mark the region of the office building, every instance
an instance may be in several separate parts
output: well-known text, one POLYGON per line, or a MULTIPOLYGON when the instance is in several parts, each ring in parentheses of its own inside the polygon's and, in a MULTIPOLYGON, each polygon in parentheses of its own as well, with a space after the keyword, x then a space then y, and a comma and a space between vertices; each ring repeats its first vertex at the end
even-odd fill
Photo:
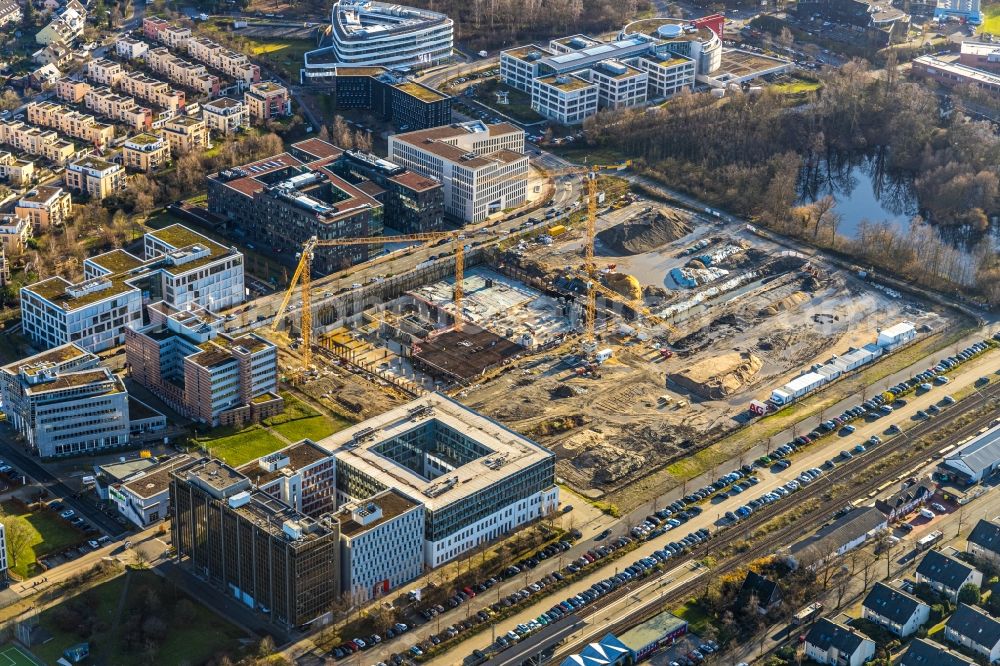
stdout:
POLYGON ((128 139, 122 146, 122 163, 125 168, 145 172, 150 172, 166 166, 170 160, 170 151, 169 144, 165 138, 156 134, 148 133, 142 133, 128 139))
POLYGON ((911 69, 911 74, 919 76, 923 76, 949 87, 960 85, 967 85, 994 97, 1000 97, 1000 74, 994 73, 955 62, 948 61, 934 56, 925 55, 914 58, 911 69))
POLYGON ((338 501, 362 503, 390 489, 424 506, 424 566, 435 567, 555 511, 560 496, 555 481, 555 458, 551 451, 439 394, 433 394, 399 407, 327 437, 317 444, 336 456, 338 501))
POLYGON ((431 128, 452 123, 452 97, 416 82, 404 75, 381 67, 354 67, 341 65, 327 71, 332 82, 335 107, 341 110, 358 109, 368 111, 383 120, 391 122, 398 131, 408 131, 431 128))
POLYGON ((189 116, 177 116, 169 119, 162 125, 162 130, 167 139, 172 154, 178 155, 193 151, 203 151, 211 147, 208 128, 204 120, 199 119, 189 116))
POLYGON ((37 344, 49 348, 73 342, 90 351, 102 351, 124 342, 124 329, 141 327, 143 298, 162 300, 168 305, 181 311, 198 305, 213 310, 226 309, 242 302, 245 295, 242 254, 177 224, 146 233, 144 240, 145 260, 122 250, 116 250, 84 260, 84 280, 74 283, 57 276, 23 287, 21 293, 22 326, 25 334, 37 344))
POLYGON ((201 104, 202 118, 208 130, 217 132, 222 135, 230 135, 245 127, 249 127, 249 116, 246 106, 242 101, 226 97, 222 97, 201 104))
POLYGON ((525 200, 529 160, 524 151, 524 131, 508 123, 490 124, 475 121, 408 133, 389 135, 389 160, 443 184, 445 212, 462 222, 481 222, 491 215, 523 204, 525 200))
POLYGON ((324 69, 335 64, 354 66, 381 66, 398 69, 432 66, 450 58, 453 47, 453 21, 444 14, 427 10, 367 0, 341 0, 334 3, 331 13, 332 45, 305 53, 303 75, 307 77, 317 72, 321 77, 324 69))
POLYGON ((564 74, 539 77, 532 81, 532 109, 542 115, 561 124, 578 124, 588 117, 596 113, 598 109, 598 86, 577 75, 564 74))
POLYGON ((253 332, 233 337, 221 332, 223 319, 201 307, 174 308, 162 303, 153 303, 148 309, 150 325, 124 328, 126 360, 134 380, 152 391, 173 408, 188 417, 213 426, 245 425, 275 415, 283 410, 283 399, 277 395, 277 347, 253 332))
POLYGON ((129 414, 128 395, 121 380, 105 368, 98 367, 98 358, 77 345, 69 343, 0 368, 0 395, 3 399, 3 410, 12 426, 24 437, 27 447, 34 453, 43 458, 90 453, 127 446, 129 439, 129 414))
POLYGON ((34 164, 32 161, 24 160, 16 157, 9 152, 0 150, 0 178, 6 179, 8 183, 20 187, 27 186, 33 179, 35 175, 34 164))
POLYGON ((217 587, 225 594, 268 616, 271 621, 289 627, 300 626, 327 614, 339 591, 339 537, 337 523, 330 521, 318 521, 299 513, 279 500, 254 488, 248 478, 220 461, 204 459, 171 473, 170 493, 172 542, 177 560, 217 587))
POLYGON ((169 517, 169 496, 171 473, 193 463, 194 459, 186 455, 177 455, 161 461, 148 458, 139 460, 151 461, 149 465, 135 471, 119 481, 107 484, 107 499, 113 503, 121 515, 141 530, 169 517))
POLYGON ((336 510, 336 467, 334 455, 309 440, 303 440, 250 462, 239 468, 240 472, 249 478, 258 489, 279 499, 301 513, 316 518, 336 510))
POLYGON ((18 201, 14 210, 15 215, 29 220, 34 234, 39 234, 53 228, 57 228, 63 225, 71 213, 72 209, 71 195, 60 187, 44 185, 40 185, 22 196, 18 201))
POLYGON ((385 207, 384 220, 395 230, 402 233, 418 233, 442 230, 444 226, 444 197, 441 183, 371 154, 348 150, 333 162, 330 168, 353 184, 363 189, 385 207))
POLYGON ((100 200, 123 193, 126 185, 126 177, 125 172, 121 165, 91 156, 68 164, 64 176, 65 184, 68 189, 75 192, 88 195, 92 200, 100 200))
POLYGON ((272 81, 261 81, 250 85, 244 96, 244 100, 250 119, 259 122, 264 122, 286 116, 291 115, 291 101, 288 91, 284 86, 272 81))
POLYGON ((384 595, 403 584, 420 576, 423 571, 424 506, 392 489, 388 489, 364 500, 345 504, 333 518, 339 523, 340 539, 341 592, 353 603, 359 604, 384 595))
MULTIPOLYGON (((326 239, 379 236, 383 230, 383 207, 377 200, 335 173, 329 165, 343 151, 316 138, 295 145, 302 160, 286 152, 249 164, 221 171, 208 177, 208 211, 233 222, 249 239, 292 262, 304 243, 311 238, 326 239)), ((335 247, 317 248, 311 264, 317 274, 327 274, 367 260, 373 250, 366 245, 346 245, 335 247)))

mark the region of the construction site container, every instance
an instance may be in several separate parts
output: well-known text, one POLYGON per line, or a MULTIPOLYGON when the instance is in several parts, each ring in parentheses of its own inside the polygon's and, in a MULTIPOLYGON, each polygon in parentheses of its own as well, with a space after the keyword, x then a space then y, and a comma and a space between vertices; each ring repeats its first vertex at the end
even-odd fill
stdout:
POLYGON ((794 398, 798 398, 823 385, 828 380, 822 375, 815 372, 809 372, 792 380, 783 386, 782 388, 794 398))
POLYGON ((613 355, 613 351, 609 348, 605 348, 597 352, 595 356, 595 361, 598 363, 602 363, 610 359, 613 355))
POLYGON ((886 349, 892 349, 913 339, 916 337, 916 330, 914 325, 910 322, 900 322, 879 332, 877 340, 877 346, 886 349))
POLYGON ((816 372, 824 377, 827 383, 840 377, 841 371, 829 364, 818 367, 816 372))
POLYGON ((561 224, 551 226, 548 231, 550 236, 555 237, 560 235, 566 232, 566 227, 561 224))
POLYGON ((771 401, 780 406, 787 404, 794 400, 794 397, 782 388, 772 390, 771 401))

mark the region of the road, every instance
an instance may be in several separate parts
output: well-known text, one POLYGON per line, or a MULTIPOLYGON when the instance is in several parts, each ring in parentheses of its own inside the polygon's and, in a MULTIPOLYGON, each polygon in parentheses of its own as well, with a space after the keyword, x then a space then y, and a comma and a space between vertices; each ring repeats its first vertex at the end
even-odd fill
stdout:
MULTIPOLYGON (((743 494, 705 505, 703 513, 677 530, 679 536, 704 527, 715 530, 727 511, 733 511, 752 498, 760 496, 800 475, 803 469, 820 466, 828 459, 836 458, 842 450, 850 448, 876 434, 881 435, 891 423, 898 424, 904 431, 901 437, 906 437, 906 429, 917 422, 916 412, 940 401, 943 396, 974 384, 978 377, 1000 371, 1000 351, 993 351, 976 361, 963 365, 951 374, 952 380, 946 387, 937 387, 922 395, 908 397, 907 405, 896 410, 892 416, 869 421, 855 421, 856 431, 847 437, 835 434, 794 455, 790 469, 775 473, 770 470, 758 470, 759 484, 743 494)), ((365 653, 363 663, 374 663, 424 640, 437 630, 465 617, 561 567, 595 545, 594 541, 584 540, 562 556, 544 561, 524 578, 520 576, 502 583, 486 594, 478 596, 456 609, 448 611, 433 622, 420 626, 400 638, 381 644, 377 649, 365 653)), ((534 618, 558 601, 583 591, 612 573, 610 565, 595 569, 586 576, 551 596, 540 597, 538 601, 498 624, 494 630, 498 636, 534 618)), ((685 494, 683 488, 677 488, 616 521, 608 519, 599 524, 610 526, 613 535, 623 534, 653 511, 655 506, 662 507, 685 494)), ((456 663, 473 649, 484 649, 492 643, 491 632, 482 632, 427 663, 444 665, 456 663)), ((614 565, 616 570, 663 547, 665 543, 676 538, 669 533, 643 544, 614 565)), ((727 465, 721 465, 716 472, 692 481, 688 487, 702 487, 739 465, 737 459, 727 465)), ((929 360, 921 360, 906 370, 878 383, 892 385, 929 366, 929 360)), ((826 411, 833 416, 861 401, 861 395, 854 395, 826 411)), ((647 589, 639 597, 640 604, 661 593, 656 587, 647 589)), ((689 570, 689 563, 683 563, 666 579, 676 579, 689 570)), ((814 417, 803 421, 798 432, 808 432, 819 419, 814 417)), ((790 430, 773 438, 775 442, 782 443, 792 437, 790 430)), ((746 462, 764 454, 764 449, 742 457, 746 462)), ((970 337, 969 342, 982 339, 982 333, 970 337)), ((605 626, 610 617, 597 615, 605 626)), ((587 526, 585 533, 592 533, 597 526, 587 526)), ((618 610, 632 612, 632 607, 618 610)), ((949 355, 943 352, 936 357, 949 355)))

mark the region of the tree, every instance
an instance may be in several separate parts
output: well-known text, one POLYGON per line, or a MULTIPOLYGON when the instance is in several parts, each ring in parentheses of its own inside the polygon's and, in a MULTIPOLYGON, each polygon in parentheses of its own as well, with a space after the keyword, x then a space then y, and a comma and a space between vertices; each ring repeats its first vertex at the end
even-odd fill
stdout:
POLYGON ((981 593, 979 587, 971 582, 967 584, 963 585, 958 594, 958 602, 970 605, 978 605, 981 600, 981 593))
POLYGON ((0 93, 0 110, 13 110, 21 105, 21 100, 17 93, 10 89, 8 89, 0 93))
POLYGON ((20 516, 7 515, 0 517, 0 521, 4 526, 7 549, 11 567, 17 567, 19 562, 23 563, 30 558, 29 550, 35 534, 34 530, 24 518, 20 516))
POLYGON ((273 638, 269 635, 262 637, 259 643, 256 652, 258 657, 263 658, 269 657, 275 653, 275 643, 273 638))

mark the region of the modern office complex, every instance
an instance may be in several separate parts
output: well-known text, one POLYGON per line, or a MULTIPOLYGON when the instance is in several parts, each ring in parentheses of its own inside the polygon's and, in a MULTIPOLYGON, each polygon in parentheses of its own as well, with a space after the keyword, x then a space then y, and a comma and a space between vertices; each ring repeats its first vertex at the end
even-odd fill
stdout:
POLYGON ((384 220, 395 230, 402 233, 418 233, 441 230, 444 226, 444 197, 441 183, 369 153, 348 150, 330 165, 332 170, 355 185, 363 188, 385 207, 384 220))
POLYGON ((391 488, 364 500, 345 504, 335 516, 340 526, 340 569, 341 591, 354 603, 362 603, 374 597, 380 596, 419 576, 423 571, 423 544, 425 515, 423 506, 391 488))
POLYGON ((194 462, 188 455, 178 455, 161 461, 156 461, 144 469, 133 472, 120 481, 109 483, 107 487, 107 497, 116 507, 120 514, 139 528, 144 529, 169 516, 169 493, 171 473, 194 462))
POLYGON ((336 66, 328 71, 328 76, 333 85, 334 101, 337 109, 360 109, 368 111, 382 119, 390 122, 400 131, 405 131, 431 128, 450 123, 452 119, 452 104, 453 98, 438 91, 411 80, 407 76, 379 67, 336 66))
POLYGON ((99 358, 76 345, 69 343, 0 368, 0 395, 3 401, 2 408, 12 426, 23 436, 29 449, 43 458, 90 453, 127 446, 129 439, 129 398, 122 381, 108 370, 98 366, 99 358))
MULTIPOLYGON (((292 148, 296 155, 285 153, 213 174, 208 179, 208 208, 210 212, 230 220, 245 233, 247 238, 273 250, 288 261, 293 261, 303 244, 313 236, 322 239, 379 236, 383 229, 383 206, 374 198, 335 173, 329 166, 343 151, 316 138, 297 143, 292 148)), ((326 274, 369 259, 371 248, 365 244, 317 248, 312 264, 315 273, 326 274)))
POLYGON ((278 414, 283 408, 283 399, 277 395, 277 347, 253 332, 234 337, 221 332, 223 319, 198 306, 180 310, 160 302, 148 306, 150 325, 125 327, 126 359, 134 379, 151 390, 173 408, 192 419, 211 425, 245 425, 278 414))
POLYGON ((524 150, 524 131, 508 123, 491 124, 475 121, 389 136, 389 160, 443 184, 445 213, 465 222, 481 222, 490 215, 523 204, 525 200, 529 159, 524 150))
POLYGON ((437 393, 417 400, 329 436, 317 444, 336 456, 338 501, 361 503, 391 489, 424 506, 423 560, 426 567, 436 567, 482 544, 498 538, 524 524, 553 512, 558 505, 559 489, 554 485, 555 459, 551 451, 437 393))
POLYGON ((832 23, 836 23, 851 27, 877 45, 884 46, 906 40, 911 20, 910 15, 888 3, 879 3, 872 0, 803 0, 796 4, 795 12, 801 17, 806 18, 819 17, 832 23))
POLYGON ((972 25, 981 25, 983 20, 980 0, 937 0, 934 13, 934 17, 940 21, 944 21, 950 19, 958 19, 972 25))
POLYGON ((1000 97, 1000 73, 994 73, 932 56, 926 55, 915 58, 911 68, 912 74, 932 79, 946 86, 968 85, 994 97, 1000 97))
POLYGON ((302 514, 278 499, 253 487, 250 479, 231 467, 217 460, 204 459, 171 472, 170 493, 172 542, 178 561, 251 608, 269 616, 272 622, 291 627, 305 624, 326 614, 339 592, 339 537, 337 524, 332 521, 319 521, 302 514))
POLYGON ((324 70, 335 64, 358 66, 382 66, 392 68, 405 68, 430 66, 451 57, 453 45, 453 21, 446 15, 427 10, 367 0, 341 0, 333 5, 331 12, 332 45, 305 54, 303 74, 306 78, 316 74, 324 76, 324 70))
POLYGON ((23 331, 35 343, 48 348, 73 342, 90 351, 100 351, 124 343, 124 329, 141 327, 143 300, 162 300, 169 306, 182 310, 197 305, 213 310, 224 309, 241 303, 245 295, 242 254, 232 248, 225 247, 179 224, 146 233, 143 259, 122 250, 116 250, 84 260, 84 280, 74 283, 58 276, 21 288, 21 308, 23 331))
POLYGON ((257 488, 281 500, 299 512, 316 518, 336 510, 336 468, 334 455, 309 440, 303 440, 250 462, 239 468, 240 472, 249 478, 257 488))

